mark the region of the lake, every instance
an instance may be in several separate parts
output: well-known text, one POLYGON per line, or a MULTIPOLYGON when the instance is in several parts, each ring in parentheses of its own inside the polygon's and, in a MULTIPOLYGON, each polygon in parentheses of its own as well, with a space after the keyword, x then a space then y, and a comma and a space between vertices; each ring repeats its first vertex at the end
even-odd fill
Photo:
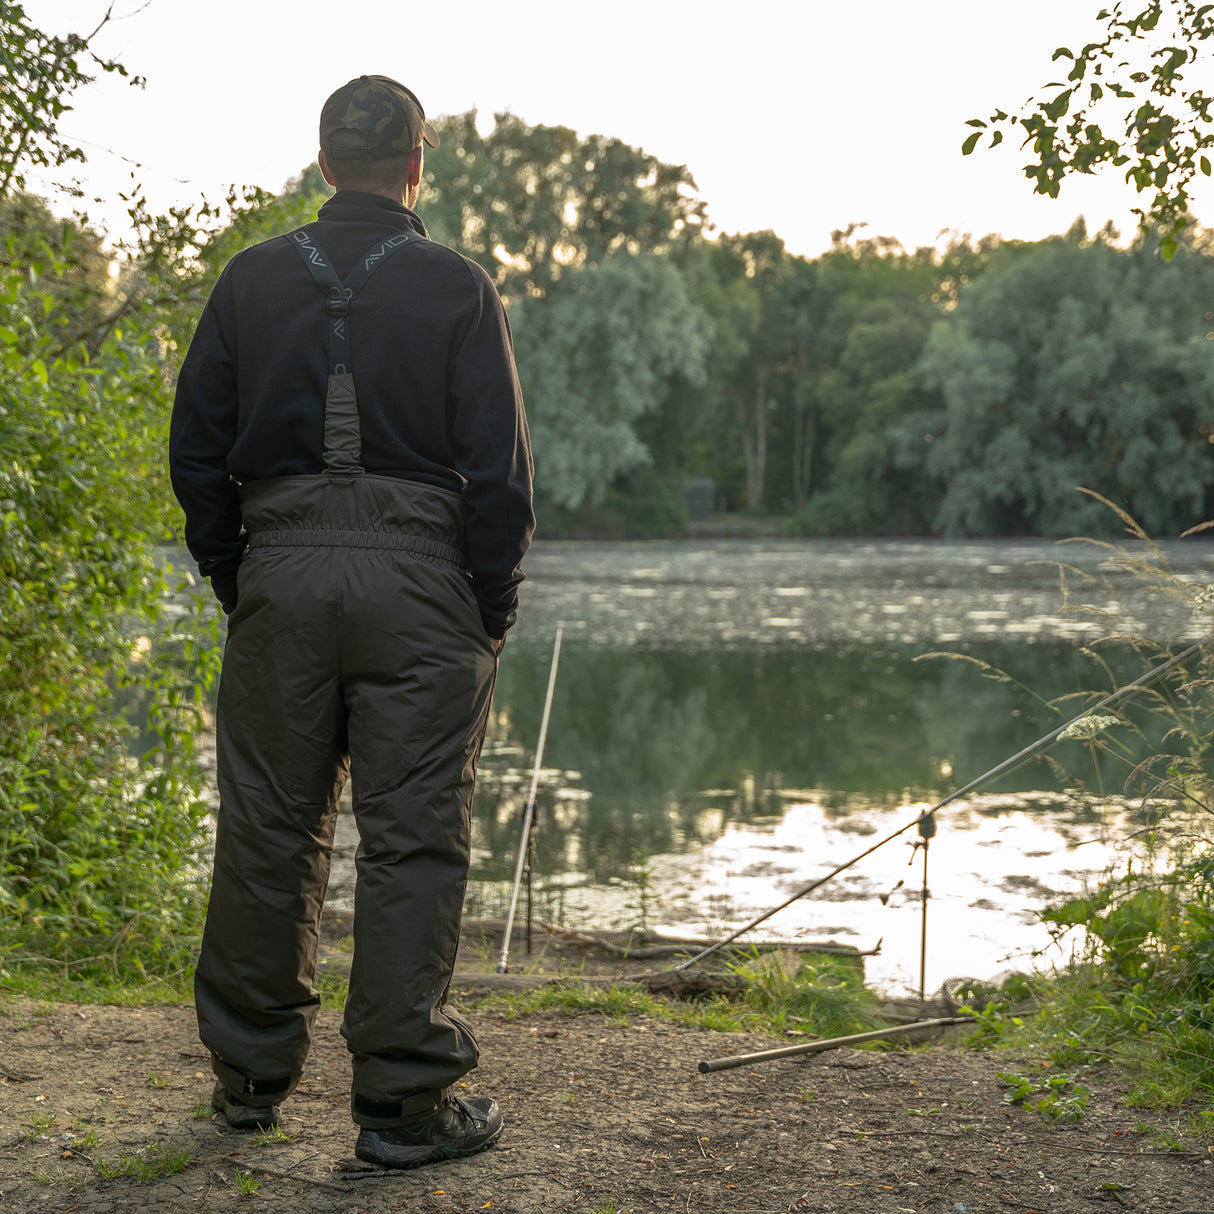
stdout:
MULTIPOLYGON (((722 541, 711 543, 538 543, 529 556, 520 620, 504 650, 475 809, 471 914, 501 913, 509 896, 557 625, 563 641, 537 806, 533 887, 536 916, 576 927, 650 927, 717 938, 770 908, 1081 710, 1083 700, 1051 712, 1042 701, 1112 686, 1143 672, 1139 660, 1113 650, 1111 672, 1084 655, 1084 644, 1103 628, 1061 592, 1058 562, 1074 565, 1081 600, 1111 554, 1101 547, 1044 542, 722 541), (992 681, 976 661, 1007 672, 1017 683, 992 681), (973 659, 923 657, 943 649, 973 659)), ((928 850, 927 987, 961 974, 982 978, 1059 961, 1037 912, 1114 866, 1141 811, 1120 797, 1077 794, 1046 763, 1032 762, 942 811, 928 850)), ((754 931, 754 939, 832 940, 881 951, 866 962, 870 980, 891 990, 918 989, 924 858, 913 829, 754 931)), ((1097 605, 1159 641, 1179 642, 1202 633, 1188 610, 1130 577, 1110 573, 1111 586, 1092 596, 1097 605)), ((1115 764, 1096 767, 1080 742, 1061 742, 1048 751, 1092 789, 1120 790, 1124 777, 1115 764)), ((1162 546, 1162 553, 1185 582, 1208 582, 1214 548, 1189 541, 1162 546)))
MULTIPOLYGON (((1143 672, 1141 661, 1115 648, 1101 666, 1085 648, 1107 626, 1075 605, 1086 598, 1156 641, 1176 643, 1201 635, 1203 624, 1175 599, 1108 568, 1106 548, 1035 541, 967 543, 850 540, 685 542, 539 542, 529 555, 520 618, 502 657, 475 805, 469 916, 502 915, 508 905, 556 629, 563 628, 563 644, 537 801, 533 886, 535 917, 573 927, 655 929, 718 939, 907 823, 909 831, 755 930, 751 939, 830 940, 880 952, 865 961, 870 982, 893 992, 918 991, 925 862, 913 821, 940 798, 996 765, 1085 707, 1079 697, 1052 711, 1046 701, 1112 687, 1143 672), (1063 593, 1057 563, 1074 565, 1078 599, 1063 593), (1015 682, 988 678, 991 669, 1006 671, 1015 682)), ((1070 774, 1031 761, 943 810, 927 853, 927 988, 934 991, 947 978, 1044 967, 1063 959, 1037 916, 1047 904, 1079 891, 1119 861, 1143 808, 1118 796, 1125 765, 1094 761, 1081 742, 1058 742, 1047 750, 1070 774)), ((1200 540, 1160 546, 1179 580, 1204 585, 1214 567, 1214 547, 1200 540)), ((329 898, 337 906, 350 906, 356 833, 342 816, 329 898)))

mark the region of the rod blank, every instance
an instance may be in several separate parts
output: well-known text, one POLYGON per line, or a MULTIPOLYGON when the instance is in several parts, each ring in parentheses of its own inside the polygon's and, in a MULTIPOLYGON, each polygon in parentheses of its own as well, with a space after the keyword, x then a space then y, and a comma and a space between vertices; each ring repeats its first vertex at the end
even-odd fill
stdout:
POLYGON ((506 973, 511 938, 519 891, 527 856, 527 847, 530 836, 540 773, 556 679, 563 632, 563 627, 557 626, 546 694, 542 715, 540 731, 530 787, 525 807, 522 833, 508 914, 501 948, 496 965, 496 972, 500 974, 506 973))

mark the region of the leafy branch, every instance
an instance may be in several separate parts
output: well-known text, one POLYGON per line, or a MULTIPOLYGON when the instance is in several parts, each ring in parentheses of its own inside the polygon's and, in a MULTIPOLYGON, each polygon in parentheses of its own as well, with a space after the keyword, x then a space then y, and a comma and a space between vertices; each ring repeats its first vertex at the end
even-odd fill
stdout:
POLYGON ((1139 194, 1152 194, 1149 204, 1134 209, 1142 227, 1159 229, 1161 255, 1170 261, 1191 218, 1188 213, 1190 188, 1197 174, 1212 175, 1209 150, 1214 144, 1214 97, 1185 81, 1184 72, 1195 63, 1206 39, 1214 35, 1214 4, 1182 0, 1153 0, 1142 10, 1128 16, 1120 4, 1100 10, 1096 20, 1104 23, 1104 37, 1075 50, 1057 47, 1051 59, 1071 66, 1064 80, 1046 83, 1018 114, 999 109, 987 119, 971 118, 966 125, 975 128, 962 144, 962 153, 969 156, 987 134, 992 148, 1019 127, 1034 158, 1022 171, 1034 184, 1034 192, 1057 198, 1063 178, 1072 173, 1092 174, 1107 164, 1120 168, 1139 194))
MULTIPOLYGON (((127 69, 118 61, 99 58, 89 50, 91 42, 112 18, 112 3, 89 35, 69 34, 63 37, 45 33, 29 23, 21 4, 0 4, 0 63, 6 84, 0 92, 0 198, 25 187, 24 164, 52 167, 86 159, 81 149, 64 142, 58 131, 58 119, 72 108, 67 100, 76 89, 94 80, 82 67, 86 54, 101 71, 129 77, 127 69)), ((131 77, 131 84, 143 85, 142 77, 131 77)))

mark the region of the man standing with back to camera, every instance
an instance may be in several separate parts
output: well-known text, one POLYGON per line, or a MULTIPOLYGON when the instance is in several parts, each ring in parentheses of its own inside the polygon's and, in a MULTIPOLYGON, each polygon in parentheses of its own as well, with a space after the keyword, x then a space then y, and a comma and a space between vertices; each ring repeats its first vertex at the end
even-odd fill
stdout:
POLYGON ((219 814, 211 895, 195 985, 200 1032, 218 1078, 212 1103, 234 1128, 273 1127, 304 1066, 319 1000, 312 981, 339 794, 349 773, 359 834, 353 958, 342 1032, 354 1059, 351 1104, 360 1158, 394 1168, 477 1153, 497 1140, 503 1120, 493 1099, 453 1097, 451 1087, 477 1064, 477 1046, 466 1021, 447 1003, 468 869, 470 801, 502 639, 515 620, 521 561, 533 531, 530 446, 505 312, 487 274, 473 262, 427 239, 416 205, 426 145, 439 145, 415 95, 386 76, 362 76, 333 93, 321 111, 319 167, 337 192, 305 228, 250 248, 233 258, 215 285, 181 369, 172 421, 170 459, 174 490, 185 512, 187 543, 229 618, 218 711, 219 814))

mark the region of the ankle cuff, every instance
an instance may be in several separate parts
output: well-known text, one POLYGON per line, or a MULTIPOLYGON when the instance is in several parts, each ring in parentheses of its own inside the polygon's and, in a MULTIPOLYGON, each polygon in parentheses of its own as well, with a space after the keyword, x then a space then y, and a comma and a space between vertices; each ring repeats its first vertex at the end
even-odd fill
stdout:
POLYGON ((426 1120, 441 1108, 448 1094, 449 1088, 420 1090, 402 1098, 388 1100, 369 1096, 352 1091, 351 1109, 354 1122, 361 1127, 372 1129, 395 1128, 426 1120))
POLYGON ((212 1069, 227 1093, 233 1098, 244 1104, 254 1107, 266 1107, 282 1103, 294 1088, 297 1079, 291 1076, 264 1078, 252 1078, 245 1075, 219 1058, 212 1055, 212 1069))

